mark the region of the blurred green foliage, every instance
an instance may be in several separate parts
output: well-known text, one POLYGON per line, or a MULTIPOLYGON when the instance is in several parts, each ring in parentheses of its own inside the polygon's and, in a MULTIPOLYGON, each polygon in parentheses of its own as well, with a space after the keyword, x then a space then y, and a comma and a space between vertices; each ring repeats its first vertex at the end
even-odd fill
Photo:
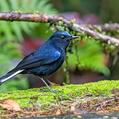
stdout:
POLYGON ((94 39, 90 37, 86 36, 84 36, 82 40, 80 40, 74 41, 77 43, 74 43, 73 50, 72 48, 73 53, 68 53, 68 65, 69 65, 71 70, 75 70, 77 68, 83 70, 90 70, 102 73, 105 75, 109 75, 110 73, 109 69, 107 67, 104 63, 104 56, 103 49, 100 44, 101 43, 99 43, 94 39))
POLYGON ((103 22, 107 22, 111 21, 112 22, 119 22, 119 14, 118 16, 119 12, 119 0, 102 0, 100 14, 101 19, 103 22))
POLYGON ((15 59, 21 57, 21 53, 19 49, 19 44, 16 42, 10 42, 3 40, 4 41, 0 41, 0 72, 1 74, 8 70, 10 69, 8 68, 13 67, 11 65, 11 61, 12 61, 14 57, 15 59))
POLYGON ((15 80, 10 80, 0 86, 0 92, 4 92, 8 91, 19 90, 28 89, 29 87, 29 85, 27 80, 24 76, 20 76, 14 79, 17 79, 15 80))
POLYGON ((119 22, 119 14, 118 16, 119 10, 119 0, 76 0, 74 1, 70 0, 66 1, 68 0, 62 0, 58 1, 54 0, 51 0, 56 6, 58 10, 58 11, 63 12, 78 12, 81 17, 87 15, 91 15, 89 14, 96 15, 99 19, 100 21, 101 19, 101 23, 108 22, 119 22))
MULTIPOLYGON (((5 72, 6 72, 13 67, 11 63, 12 60, 17 58, 18 60, 21 56, 22 57, 20 50, 20 43, 24 38, 25 36, 34 37, 38 37, 38 35, 42 34, 42 37, 47 37, 48 33, 46 33, 48 26, 49 25, 43 24, 34 23, 22 22, 12 22, 0 21, 0 74, 2 74, 5 72), (43 30, 45 31, 42 31, 43 30)), ((52 4, 49 3, 49 0, 11 0, 0 0, 0 12, 13 12, 11 11, 19 12, 23 12, 34 13, 38 12, 39 13, 52 14, 56 14, 56 10, 53 8, 52 4)), ((10 81, 7 84, 7 85, 2 86, 1 90, 2 89, 6 90, 6 89, 10 90, 10 89, 18 87, 17 83, 18 81, 10 81), (14 87, 13 85, 14 83, 14 87)), ((20 82, 24 84, 27 84, 26 80, 19 80, 19 84, 20 82)), ((22 84, 23 89, 25 88, 22 84)), ((28 87, 28 85, 25 86, 28 87)))
MULTIPOLYGON (((55 9, 53 9, 52 5, 48 3, 49 0, 20 0, 3 0, 5 1, 0 0, 0 11, 3 12, 8 11, 12 12, 13 11, 20 12, 37 13, 37 12, 40 13, 50 14, 54 14, 56 13, 55 9)), ((35 23, 21 22, 11 22, 1 21, 0 24, 1 27, 0 32, 1 33, 3 34, 1 38, 1 40, 3 39, 8 40, 12 40, 16 39, 17 40, 22 40, 23 38, 23 33, 27 34, 32 36, 32 33, 35 27, 39 25, 40 24, 35 23)))
POLYGON ((87 14, 86 15, 90 13, 92 14, 96 14, 99 15, 100 14, 101 4, 103 0, 76 0, 74 1, 70 0, 66 1, 68 0, 62 0, 58 1, 54 0, 50 0, 53 2, 54 2, 54 3, 57 7, 60 12, 79 12, 79 14, 83 15, 87 14))

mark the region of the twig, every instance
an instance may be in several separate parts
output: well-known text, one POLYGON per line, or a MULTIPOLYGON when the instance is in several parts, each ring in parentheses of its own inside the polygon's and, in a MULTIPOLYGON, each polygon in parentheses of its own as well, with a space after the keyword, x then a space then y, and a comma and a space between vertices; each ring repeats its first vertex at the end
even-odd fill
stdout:
POLYGON ((92 109, 96 108, 96 110, 102 109, 102 108, 107 106, 109 104, 110 105, 111 104, 112 106, 112 102, 117 101, 115 102, 119 101, 119 98, 118 97, 114 97, 114 98, 109 99, 102 101, 102 102, 92 106, 92 109))
MULTIPOLYGON (((71 23, 71 22, 67 20, 62 18, 62 17, 55 16, 51 16, 35 13, 31 14, 33 13, 27 13, 11 12, 1 12, 0 15, 0 20, 13 21, 23 21, 32 22, 47 23, 57 24, 58 21, 62 21, 67 27, 75 31, 83 33, 83 32, 95 38, 96 39, 101 40, 105 42, 111 43, 117 46, 119 46, 119 39, 106 35, 100 33, 90 29, 91 28, 89 28, 85 26, 80 25, 73 23, 71 23)), ((119 24, 114 24, 113 28, 111 23, 111 25, 107 24, 109 25, 101 25, 101 26, 103 30, 114 29, 112 30, 119 28, 119 24)))

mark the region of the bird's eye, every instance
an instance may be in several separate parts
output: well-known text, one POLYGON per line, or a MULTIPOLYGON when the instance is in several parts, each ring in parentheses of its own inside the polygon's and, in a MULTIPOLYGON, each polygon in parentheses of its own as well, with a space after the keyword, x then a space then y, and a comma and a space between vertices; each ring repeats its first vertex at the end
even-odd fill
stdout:
POLYGON ((65 37, 66 36, 62 35, 61 38, 64 39, 65 37))

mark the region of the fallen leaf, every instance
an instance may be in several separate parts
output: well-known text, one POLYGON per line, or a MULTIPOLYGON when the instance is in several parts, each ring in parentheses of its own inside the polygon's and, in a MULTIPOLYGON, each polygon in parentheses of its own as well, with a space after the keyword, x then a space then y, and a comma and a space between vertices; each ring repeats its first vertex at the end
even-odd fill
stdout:
POLYGON ((56 115, 60 115, 62 113, 60 109, 57 109, 55 113, 56 115))
POLYGON ((0 106, 5 109, 12 111, 21 111, 21 109, 19 105, 16 101, 9 99, 5 100, 4 100, 0 102, 0 106))

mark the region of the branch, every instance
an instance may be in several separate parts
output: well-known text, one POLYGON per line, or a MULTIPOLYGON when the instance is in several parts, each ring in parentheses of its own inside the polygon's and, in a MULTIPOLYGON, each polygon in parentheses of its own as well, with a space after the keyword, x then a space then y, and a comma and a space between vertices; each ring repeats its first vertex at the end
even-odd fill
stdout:
MULTIPOLYGON (((111 43, 117 46, 119 45, 119 39, 106 35, 102 34, 91 29, 85 25, 84 27, 84 25, 80 25, 73 23, 72 23, 69 21, 61 17, 55 16, 51 16, 35 13, 31 14, 33 13, 26 13, 10 12, 1 12, 0 15, 0 20, 13 21, 22 21, 33 22, 48 23, 56 24, 60 21, 62 21, 66 26, 67 27, 72 30, 83 33, 85 33, 97 39, 101 40, 105 42, 111 43)), ((112 28, 112 23, 111 25, 107 24, 109 25, 101 25, 101 28, 104 30, 112 29, 113 27, 113 31, 115 29, 119 29, 119 24, 115 24, 112 28)))
POLYGON ((102 30, 109 31, 114 31, 118 29, 119 29, 119 24, 117 23, 115 23, 111 24, 113 23, 109 24, 105 23, 107 24, 102 25, 101 29, 102 27, 102 30))
POLYGON ((91 24, 87 25, 83 25, 81 26, 85 26, 91 29, 98 29, 104 31, 115 31, 119 30, 119 24, 117 23, 105 23, 107 24, 99 25, 89 25, 91 24))
POLYGON ((65 20, 64 21, 68 27, 72 28, 72 30, 79 32, 83 32, 97 39, 101 40, 105 42, 108 42, 110 44, 111 43, 117 46, 119 46, 119 39, 106 35, 100 33, 92 30, 87 27, 83 25, 73 24, 71 27, 71 23, 69 21, 65 20))
POLYGON ((61 20, 63 18, 59 17, 49 16, 47 15, 35 13, 26 13, 12 12, 0 12, 0 20, 13 21, 18 21, 33 22, 48 23, 53 22, 57 22, 61 20))

